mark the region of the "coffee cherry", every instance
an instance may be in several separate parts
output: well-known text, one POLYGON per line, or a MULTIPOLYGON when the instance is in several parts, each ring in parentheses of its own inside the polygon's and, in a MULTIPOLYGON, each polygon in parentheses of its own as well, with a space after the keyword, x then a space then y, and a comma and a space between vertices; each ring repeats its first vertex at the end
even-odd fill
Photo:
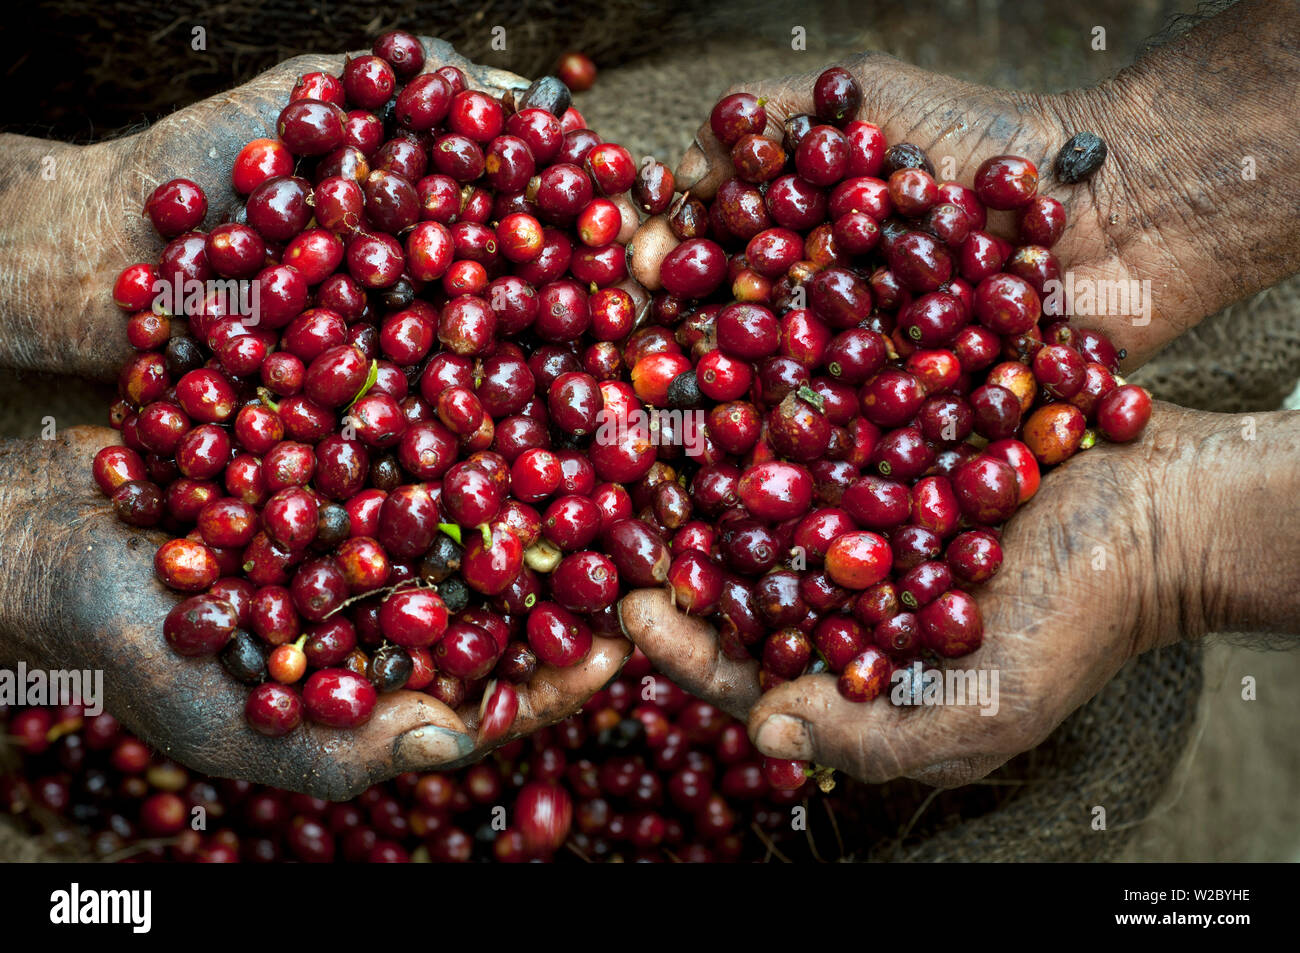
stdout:
POLYGON ((1086 420, 1079 409, 1069 404, 1050 404, 1037 409, 1026 421, 1024 427, 1024 442, 1040 464, 1050 465, 1062 462, 1080 449, 1086 427, 1086 420))
POLYGON ((944 594, 920 610, 917 615, 921 626, 925 645, 933 651, 946 658, 954 658, 974 651, 982 644, 983 632, 983 622, 976 602, 970 595, 959 590, 952 590, 944 594))
POLYGON ((302 704, 309 719, 319 724, 335 728, 356 728, 370 719, 377 697, 375 689, 364 677, 345 669, 331 668, 318 670, 309 676, 303 688, 302 704))
POLYGON ((882 537, 874 533, 862 531, 844 534, 832 543, 825 557, 826 570, 836 583, 848 589, 860 590, 876 584, 887 576, 893 561, 889 545, 882 537))
POLYGON ((248 697, 245 709, 245 718, 250 726, 261 734, 273 737, 280 737, 292 731, 302 722, 303 699, 293 687, 274 682, 267 682, 254 688, 248 697))
POLYGON ((855 78, 846 70, 840 67, 831 67, 820 74, 814 85, 813 95, 815 112, 818 119, 824 122, 839 126, 843 126, 855 117, 861 105, 862 95, 861 89, 855 78))
POLYGON ((542 602, 535 605, 526 622, 527 638, 530 647, 542 663, 564 668, 577 663, 587 656, 592 646, 592 634, 589 627, 576 616, 556 603, 542 602))
POLYGON ((145 211, 158 233, 165 238, 171 238, 196 228, 201 224, 208 207, 206 196, 197 184, 187 179, 179 178, 164 183, 155 189, 145 204, 145 211))
POLYGON ((837 687, 841 695, 851 701, 858 702, 870 701, 882 693, 888 683, 890 664, 886 656, 875 647, 868 647, 846 665, 839 677, 837 687))
POLYGON ((1151 415, 1152 406, 1149 394, 1139 386, 1124 384, 1103 397, 1097 407, 1097 424, 1103 436, 1115 442, 1126 442, 1136 439, 1145 427, 1151 415))
POLYGON ((1018 503, 1019 489, 1014 470, 1008 464, 987 455, 982 455, 960 467, 952 477, 953 488, 962 512, 970 521, 983 525, 991 525, 1002 522, 1013 513, 1018 503))
POLYGON ((976 171, 974 189, 981 202, 987 207, 1000 210, 1021 208, 1032 201, 1037 191, 1038 173, 1033 163, 1021 157, 1006 155, 986 159, 976 171))

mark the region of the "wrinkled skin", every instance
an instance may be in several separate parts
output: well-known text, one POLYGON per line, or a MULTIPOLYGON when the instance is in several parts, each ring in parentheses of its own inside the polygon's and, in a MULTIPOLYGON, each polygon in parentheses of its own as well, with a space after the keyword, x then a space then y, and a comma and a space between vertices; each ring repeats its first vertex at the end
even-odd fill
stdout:
MULTIPOLYGON (((857 705, 840 698, 832 675, 805 676, 760 695, 756 664, 725 659, 709 624, 675 612, 665 594, 647 589, 630 594, 621 603, 625 631, 661 669, 687 689, 746 720, 755 746, 768 756, 811 760, 872 782, 905 776, 947 787, 971 782, 1037 744, 1139 652, 1216 630, 1295 635, 1300 602, 1294 580, 1300 554, 1295 495, 1300 489, 1300 417, 1295 412, 1228 417, 1157 404, 1146 433, 1133 445, 1097 445, 1047 474, 1037 494, 1004 528, 1002 571, 975 593, 985 621, 982 648, 945 666, 999 671, 1000 711, 990 718, 971 705, 896 709, 885 699, 857 705), (1095 569, 1100 546, 1106 569, 1095 569)), ((1095 88, 1045 96, 995 90, 932 74, 876 53, 845 62, 864 92, 859 118, 879 124, 890 143, 911 142, 926 150, 939 175, 970 186, 980 161, 1004 152, 1028 156, 1040 169, 1039 191, 1063 202, 1070 223, 1053 250, 1075 279, 1150 280, 1152 320, 1077 316, 1072 324, 1101 328, 1126 355, 1129 371, 1206 316, 1300 269, 1300 231, 1295 228, 1296 138, 1286 126, 1300 101, 1294 78, 1300 66, 1293 44, 1265 39, 1300 22, 1297 6, 1245 0, 1095 88), (1098 132, 1110 146, 1107 161, 1086 185, 1062 187, 1050 173, 1057 150, 1074 133, 1098 132), (1268 153, 1279 182, 1240 181, 1228 171, 1255 148, 1268 153), (1235 117, 1230 131, 1210 119, 1226 113, 1235 117)), ((708 199, 731 173, 729 158, 705 122, 677 170, 677 187, 708 199)), ((770 137, 791 114, 812 112, 813 73, 731 87, 765 98, 770 137)), ((658 265, 676 242, 661 218, 650 220, 636 236, 631 273, 648 288, 658 288, 658 265)), ((1012 237, 1012 213, 993 212, 988 230, 1012 237)))
MULTIPOLYGON (((118 441, 107 428, 72 428, 50 441, 5 442, 0 449, 0 537, 6 541, 5 573, 9 580, 0 599, 0 665, 25 661, 29 667, 104 670, 104 707, 168 756, 207 774, 244 779, 343 800, 399 772, 449 768, 476 760, 489 749, 476 745, 477 704, 454 711, 424 693, 403 691, 382 695, 371 720, 355 731, 329 729, 308 723, 284 738, 266 738, 249 729, 241 716, 248 689, 231 680, 214 658, 186 659, 174 654, 161 636, 161 621, 179 597, 155 580, 152 559, 165 534, 134 530, 119 523, 90 476, 91 459, 101 447, 118 441)), ((510 737, 523 736, 572 712, 619 671, 631 648, 623 639, 598 639, 587 660, 567 670, 542 667, 529 685, 521 686, 519 715, 510 737)))
MULTIPOLYGON (((1149 324, 1136 324, 1126 317, 1079 317, 1072 323, 1102 329, 1128 354, 1123 366, 1131 370, 1200 320, 1250 290, 1257 290, 1290 273, 1287 267, 1268 269, 1263 261, 1244 262, 1232 285, 1207 285, 1206 250, 1232 234, 1217 220, 1218 237, 1195 221, 1208 218, 1210 195, 1189 177, 1181 179, 1145 138, 1151 116, 1136 117, 1143 100, 1129 89, 1142 78, 1129 75, 1100 88, 1047 96, 984 87, 920 69, 878 53, 865 53, 844 63, 864 91, 858 118, 878 124, 890 144, 910 142, 924 149, 935 167, 937 181, 954 180, 970 188, 981 161, 998 154, 1017 154, 1031 159, 1039 169, 1039 192, 1063 202, 1068 218, 1065 234, 1051 250, 1077 280, 1150 280, 1153 306, 1149 324), (1088 129, 1108 140, 1109 155, 1099 171, 1084 185, 1068 186, 1056 181, 1053 170, 1057 151, 1073 134, 1088 129), (1130 115, 1143 122, 1125 125, 1130 115)), ((677 187, 707 200, 733 172, 729 155, 704 122, 676 171, 677 187)), ((766 101, 767 135, 780 139, 783 120, 792 115, 813 112, 812 91, 817 72, 732 86, 726 93, 746 91, 766 101)), ((645 225, 634 243, 632 274, 645 288, 658 289, 658 264, 676 243, 660 216, 645 225)), ((1014 239, 1014 213, 990 211, 987 230, 1014 239)), ((1279 234, 1294 255, 1297 239, 1279 234)))
POLYGON ((1133 656, 1151 647, 1204 633, 1204 624, 1179 606, 1195 598, 1195 557, 1190 538, 1171 537, 1167 531, 1175 508, 1186 508, 1181 490, 1189 457, 1209 429, 1229 419, 1160 405, 1143 440, 1134 446, 1100 445, 1071 459, 1046 477, 1037 494, 1008 522, 1003 539, 1005 560, 997 576, 975 591, 986 627, 983 646, 971 655, 943 662, 944 667, 998 671, 999 711, 986 717, 976 705, 895 708, 885 698, 861 705, 841 698, 833 675, 805 676, 759 695, 756 662, 734 663, 720 654, 712 627, 698 618, 677 617, 663 592, 643 589, 624 598, 622 616, 627 635, 684 687, 747 721, 757 746, 769 755, 813 760, 875 783, 903 775, 946 787, 971 782, 1045 739, 1064 718, 1089 699, 1133 656))
MULTIPOLYGON (((121 440, 107 428, 73 428, 51 441, 10 441, 0 444, 0 539, 5 540, 5 585, 0 592, 0 664, 104 670, 106 708, 165 755, 208 774, 245 779, 333 799, 345 799, 400 772, 451 768, 479 759, 490 749, 476 742, 477 705, 454 712, 424 693, 404 691, 382 696, 371 721, 354 732, 306 724, 285 738, 268 739, 247 728, 242 715, 247 689, 230 680, 215 659, 181 659, 162 640, 162 619, 179 597, 156 582, 151 559, 164 534, 133 530, 118 522, 91 478, 91 459, 101 447, 121 440)), ((309 55, 290 59, 239 88, 178 111, 135 136, 81 148, 14 138, 16 164, 0 180, 0 206, 18 208, 0 275, 7 288, 0 305, 6 333, 0 347, 8 364, 111 379, 131 351, 110 290, 118 272, 129 262, 156 260, 163 243, 140 210, 153 187, 176 176, 194 179, 210 200, 204 228, 226 220, 239 199, 228 182, 232 160, 248 139, 274 135, 275 121, 299 75, 319 69, 340 73, 344 56, 309 55), (32 191, 25 178, 47 153, 55 157, 56 186, 32 191), (77 232, 79 255, 67 256, 68 230, 77 232)), ((597 639, 589 658, 571 669, 542 668, 520 693, 519 713, 510 737, 524 736, 577 710, 589 696, 616 675, 632 649, 625 639, 597 639)), ((495 92, 529 85, 522 77, 469 63, 444 42, 425 38, 427 72, 447 63, 464 69, 472 86, 495 92)))

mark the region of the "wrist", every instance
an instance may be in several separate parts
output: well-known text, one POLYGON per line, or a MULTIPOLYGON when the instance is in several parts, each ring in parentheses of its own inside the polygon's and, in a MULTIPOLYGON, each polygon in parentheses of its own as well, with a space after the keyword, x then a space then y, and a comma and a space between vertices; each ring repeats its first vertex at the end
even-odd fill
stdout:
POLYGON ((1295 193, 1300 186, 1293 121, 1297 103, 1296 76, 1300 74, 1300 52, 1287 40, 1300 26, 1300 4, 1243 0, 1150 52, 1103 84, 1047 97, 1066 136, 1088 129, 1106 140, 1109 155, 1097 174, 1084 185, 1095 200, 1103 245, 1131 279, 1147 280, 1155 319, 1138 341, 1138 356, 1144 357, 1210 315, 1294 273, 1300 265, 1300 237, 1296 231, 1295 193))
POLYGON ((40 501, 57 472, 55 441, 5 439, 0 442, 0 536, 3 567, 0 579, 0 664, 13 664, 22 660, 30 666, 48 663, 44 634, 49 620, 44 614, 54 598, 43 563, 51 557, 51 540, 43 538, 48 530, 44 517, 49 508, 40 501))
POLYGON ((121 268, 130 263, 121 259, 126 244, 123 220, 124 201, 112 187, 115 170, 129 153, 130 138, 85 147, 6 134, 0 137, 4 176, 0 191, 0 247, 6 262, 5 280, 0 285, 0 366, 110 378, 128 350, 124 328, 111 297, 112 284, 121 268))
POLYGON ((1294 583, 1300 571, 1300 514, 1294 505, 1300 490, 1300 413, 1287 412, 1235 415, 1201 413, 1161 404, 1141 445, 1153 461, 1151 546, 1155 573, 1155 625, 1150 626, 1143 649, 1218 632, 1300 634, 1300 588, 1294 583))

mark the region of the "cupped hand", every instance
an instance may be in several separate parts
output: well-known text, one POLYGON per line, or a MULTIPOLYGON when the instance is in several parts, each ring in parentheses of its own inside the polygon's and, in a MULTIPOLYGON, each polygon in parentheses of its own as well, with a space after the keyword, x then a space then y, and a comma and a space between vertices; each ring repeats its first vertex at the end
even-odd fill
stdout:
POLYGON ((625 596, 620 610, 625 631, 655 664, 686 689, 747 721, 751 740, 767 756, 813 761, 872 783, 903 776, 945 787, 969 783, 1044 740, 1068 715, 1092 697, 1136 653, 1198 633, 1183 601, 1193 559, 1193 526, 1177 526, 1170 517, 1180 506, 1181 477, 1173 472, 1200 437, 1197 414, 1160 403, 1144 438, 1131 445, 1101 445, 1079 454, 1046 476, 1038 492, 1004 527, 1002 569, 987 585, 973 590, 984 620, 984 645, 969 656, 941 662, 941 669, 974 670, 992 694, 960 704, 896 706, 889 698, 893 685, 871 703, 851 703, 839 695, 833 674, 805 675, 760 695, 757 662, 730 661, 720 650, 714 629, 703 620, 678 613, 665 591, 641 590, 625 596))
MULTIPOLYGON (((1193 239, 1175 223, 1159 222, 1164 210, 1134 181, 1141 178, 1129 165, 1137 161, 1124 142, 1110 141, 1107 161, 1086 184, 1066 185, 1056 180, 1053 170, 1058 151, 1072 135, 1085 130, 1108 136, 1108 123, 1098 117, 1087 91, 1048 97, 976 85, 914 67, 882 54, 865 53, 843 64, 858 80, 864 100, 856 118, 878 124, 890 144, 910 142, 926 150, 940 181, 953 180, 970 187, 980 163, 994 155, 1015 154, 1030 158, 1040 170, 1039 192, 1061 200, 1068 214, 1067 230, 1052 250, 1077 281, 1150 280, 1151 316, 1078 316, 1071 323, 1102 329, 1127 353, 1125 368, 1133 369, 1216 307, 1204 302, 1185 266, 1193 239)), ((733 175, 730 157, 705 121, 675 172, 677 188, 699 198, 711 199, 720 184, 733 175)), ((726 92, 749 92, 765 101, 768 137, 781 140, 783 120, 793 115, 813 112, 812 91, 818 72, 735 85, 726 92)), ((649 290, 659 289, 659 264, 676 242, 661 215, 644 224, 634 243, 632 274, 649 290)), ((988 230, 1007 238, 1016 237, 1012 212, 990 212, 988 230)))
MULTIPOLYGON (((142 212, 146 199, 158 185, 178 176, 201 185, 210 204, 202 229, 230 220, 243 200, 231 186, 230 171, 240 149, 253 138, 275 138, 277 119, 300 75, 317 70, 340 76, 346 55, 308 54, 286 60, 243 85, 194 104, 160 120, 134 136, 86 147, 79 174, 86 178, 79 201, 89 208, 68 211, 79 223, 78 245, 91 259, 78 265, 87 272, 76 291, 83 299, 81 308, 66 311, 76 324, 65 331, 72 345, 64 352, 72 370, 98 377, 112 377, 130 353, 121 312, 112 301, 112 284, 123 267, 138 261, 156 261, 164 244, 142 212)), ((501 95, 505 90, 527 88, 529 81, 513 73, 475 64, 462 57, 445 41, 422 37, 426 52, 425 73, 450 64, 464 70, 471 87, 501 95)))
POLYGON ((91 461, 99 448, 119 441, 111 429, 83 427, 69 429, 51 440, 0 443, 0 538, 7 584, 0 593, 0 654, 0 663, 26 662, 29 669, 102 670, 105 707, 163 754, 207 774, 244 779, 336 800, 352 797, 370 785, 403 772, 448 769, 479 759, 492 747, 571 714, 618 672, 632 650, 626 639, 597 638, 587 659, 567 670, 543 666, 519 693, 519 714, 509 735, 487 746, 476 739, 477 706, 454 711, 426 694, 407 690, 382 695, 371 719, 355 731, 335 730, 306 722, 288 736, 268 739, 247 727, 242 713, 248 689, 232 681, 215 658, 181 658, 162 639, 162 620, 180 597, 155 580, 152 559, 163 534, 134 530, 119 522, 91 478, 91 461))

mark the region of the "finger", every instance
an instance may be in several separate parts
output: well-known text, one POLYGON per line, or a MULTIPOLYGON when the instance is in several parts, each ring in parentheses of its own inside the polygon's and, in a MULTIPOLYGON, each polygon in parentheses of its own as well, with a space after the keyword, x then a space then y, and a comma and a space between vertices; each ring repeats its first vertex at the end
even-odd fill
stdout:
POLYGON ((982 766, 987 759, 974 759, 968 752, 979 749, 981 726, 970 719, 981 717, 969 708, 943 705, 898 707, 890 703, 888 685, 883 696, 869 703, 850 702, 839 693, 834 675, 807 675, 780 685, 763 695, 748 717, 749 734, 756 747, 768 757, 796 759, 832 766, 868 783, 881 783, 899 777, 931 777, 964 784, 981 775, 964 773, 982 766), (944 773, 933 769, 950 761, 944 773))
POLYGON ((615 241, 626 245, 631 241, 640 226, 640 214, 629 193, 625 192, 614 196, 611 200, 619 210, 621 222, 619 231, 616 236, 615 241))
MULTIPOLYGON (((527 736, 578 711, 594 693, 601 689, 615 677, 632 653, 632 645, 627 639, 596 637, 588 657, 577 665, 565 668, 542 666, 527 685, 518 687, 518 712, 506 735, 487 742, 476 737, 470 751, 462 753, 458 761, 440 765, 443 770, 477 761, 493 749, 514 739, 527 736)), ((459 712, 470 731, 477 732, 481 719, 480 703, 469 703, 459 712)))
POLYGON ((632 277, 647 291, 658 291, 662 286, 660 275, 660 266, 664 258, 677 246, 678 242, 669 225, 665 214, 650 217, 637 231, 632 240, 630 267, 632 277))
POLYGON ((757 661, 738 662, 721 653, 714 629, 702 619, 679 612, 665 590, 644 589, 631 592, 620 602, 620 616, 624 631, 658 668, 687 691, 738 717, 744 717, 760 696, 757 661))
POLYGON ((419 36, 425 51, 426 60, 422 72, 431 72, 444 65, 454 66, 462 70, 470 81, 471 86, 490 92, 498 96, 508 89, 524 89, 530 85, 529 80, 509 71, 475 63, 458 53, 449 42, 433 37, 419 36))
POLYGON ((346 799, 374 784, 404 772, 433 770, 460 761, 473 749, 473 740, 461 718, 443 703, 423 693, 411 691, 398 691, 381 696, 370 719, 356 730, 337 730, 309 724, 304 730, 280 739, 262 739, 273 744, 288 741, 289 745, 280 745, 279 756, 307 764, 329 764, 327 759, 337 759, 344 769, 333 766, 324 769, 324 775, 305 780, 309 787, 329 789, 331 799, 346 799), (338 784, 343 778, 349 781, 339 793, 338 784))
POLYGON ((705 200, 712 199, 721 183, 731 176, 732 168, 729 151, 714 137, 709 123, 705 122, 698 130, 693 143, 686 152, 674 173, 674 179, 677 190, 684 192, 689 191, 693 196, 705 200))
MULTIPOLYGON (((674 174, 676 187, 706 201, 714 196, 719 186, 735 174, 729 151, 714 135, 709 121, 698 128, 693 144, 684 155, 674 174)), ((792 115, 812 112, 812 75, 789 78, 779 84, 768 82, 736 87, 728 92, 747 91, 762 100, 767 119, 763 135, 780 143, 784 133, 783 122, 792 115)))

